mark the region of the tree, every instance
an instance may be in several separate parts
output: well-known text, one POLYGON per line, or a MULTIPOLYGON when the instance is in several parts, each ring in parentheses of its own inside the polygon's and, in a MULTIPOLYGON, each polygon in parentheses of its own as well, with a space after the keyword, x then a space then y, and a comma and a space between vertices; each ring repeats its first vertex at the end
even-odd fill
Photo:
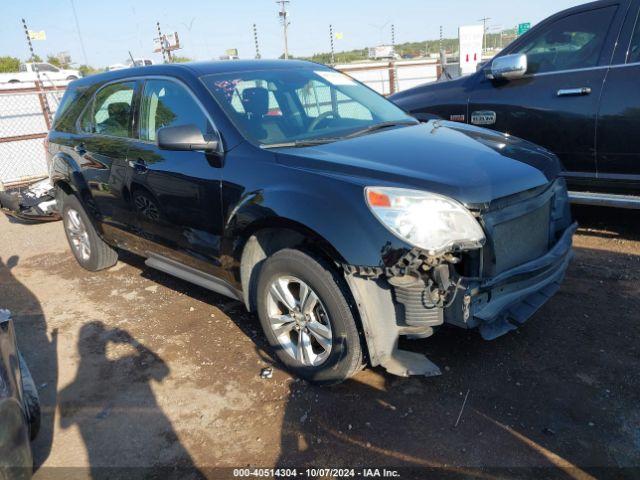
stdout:
POLYGON ((35 54, 27 61, 31 62, 35 62, 37 63, 42 62, 42 58, 39 55, 35 54))
POLYGON ((59 68, 66 69, 70 67, 71 61, 71 57, 65 52, 56 55, 48 54, 47 57, 47 62, 59 68))
POLYGON ((63 68, 63 67, 58 57, 57 57, 53 55, 48 55, 47 58, 47 62, 59 68, 63 68))
POLYGON ((17 58, 9 56, 2 56, 0 59, 0 73, 8 73, 15 72, 19 71, 20 60, 17 58))
POLYGON ((100 73, 104 70, 98 69, 88 65, 81 65, 78 69, 80 73, 83 77, 86 77, 95 74, 100 73))
POLYGON ((176 55, 172 56, 172 63, 185 63, 193 61, 193 59, 185 56, 181 56, 176 55))

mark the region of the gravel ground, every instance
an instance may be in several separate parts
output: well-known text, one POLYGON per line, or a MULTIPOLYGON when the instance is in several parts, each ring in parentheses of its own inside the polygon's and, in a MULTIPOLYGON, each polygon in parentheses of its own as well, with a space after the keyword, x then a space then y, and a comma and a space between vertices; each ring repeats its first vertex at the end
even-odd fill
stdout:
POLYGON ((410 343, 408 348, 423 352, 444 369, 442 377, 398 379, 379 369, 368 369, 342 385, 322 389, 294 379, 270 358, 256 318, 246 313, 241 304, 146 268, 140 259, 126 255, 112 270, 94 274, 81 269, 69 253, 61 224, 19 225, 0 217, 0 303, 13 311, 20 345, 38 385, 44 409, 43 430, 33 446, 37 467, 35 478, 109 478, 139 476, 186 478, 231 476, 231 471, 212 470, 216 467, 261 466, 371 466, 437 468, 437 477, 528 478, 633 478, 640 470, 618 468, 640 466, 640 213, 584 209, 576 212, 582 226, 575 240, 576 257, 558 294, 519 330, 492 342, 484 342, 477 333, 444 328, 430 339, 410 343), (273 378, 260 379, 260 369, 273 366, 273 378))

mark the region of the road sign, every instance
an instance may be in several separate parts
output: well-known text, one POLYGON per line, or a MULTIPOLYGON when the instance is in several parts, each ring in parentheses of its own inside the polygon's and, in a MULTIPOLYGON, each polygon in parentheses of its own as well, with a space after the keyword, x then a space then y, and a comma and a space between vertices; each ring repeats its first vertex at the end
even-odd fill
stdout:
POLYGON ((44 30, 38 32, 29 30, 28 35, 30 40, 34 40, 41 41, 46 40, 46 34, 44 30))
POLYGON ((459 26, 459 35, 460 71, 462 75, 470 74, 475 72, 478 64, 482 61, 482 54, 483 40, 485 31, 483 25, 459 26))
POLYGON ((165 34, 160 38, 154 38, 154 52, 158 53, 163 51, 172 51, 176 50, 181 49, 179 38, 177 32, 172 32, 174 33, 165 34))
POLYGON ((531 23, 527 22, 528 23, 520 23, 518 26, 518 36, 520 36, 524 34, 528 31, 529 31, 531 27, 531 23))

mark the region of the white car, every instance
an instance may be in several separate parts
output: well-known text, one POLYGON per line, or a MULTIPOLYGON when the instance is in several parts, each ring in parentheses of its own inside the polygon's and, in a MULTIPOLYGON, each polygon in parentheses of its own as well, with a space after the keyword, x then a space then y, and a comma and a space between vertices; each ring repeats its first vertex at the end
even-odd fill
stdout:
POLYGON ((59 68, 49 63, 41 62, 37 63, 24 63, 20 64, 19 71, 10 73, 0 74, 0 83, 9 83, 32 82, 37 81, 39 72, 41 81, 45 83, 55 81, 66 80, 70 81, 78 79, 81 75, 78 70, 64 69, 59 68))
POLYGON ((111 65, 106 68, 106 71, 112 71, 119 70, 127 68, 130 68, 155 65, 154 64, 153 60, 144 58, 136 58, 132 61, 130 60, 125 64, 120 63, 111 65))

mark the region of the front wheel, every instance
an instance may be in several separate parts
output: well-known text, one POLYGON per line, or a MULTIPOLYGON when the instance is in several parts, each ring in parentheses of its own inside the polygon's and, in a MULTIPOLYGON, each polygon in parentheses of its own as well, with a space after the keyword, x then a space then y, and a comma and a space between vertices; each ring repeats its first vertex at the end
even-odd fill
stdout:
POLYGON ((61 191, 58 197, 61 204, 60 209, 62 215, 65 232, 74 257, 83 268, 90 271, 98 271, 114 266, 118 259, 117 251, 107 244, 99 235, 81 203, 75 195, 69 195, 61 191))
POLYGON ((293 372, 299 376, 315 383, 328 384, 338 383, 348 378, 363 367, 363 355, 360 337, 353 313, 347 301, 346 287, 337 273, 328 263, 297 250, 284 249, 269 257, 263 265, 258 284, 258 314, 265 334, 278 359, 293 372))

